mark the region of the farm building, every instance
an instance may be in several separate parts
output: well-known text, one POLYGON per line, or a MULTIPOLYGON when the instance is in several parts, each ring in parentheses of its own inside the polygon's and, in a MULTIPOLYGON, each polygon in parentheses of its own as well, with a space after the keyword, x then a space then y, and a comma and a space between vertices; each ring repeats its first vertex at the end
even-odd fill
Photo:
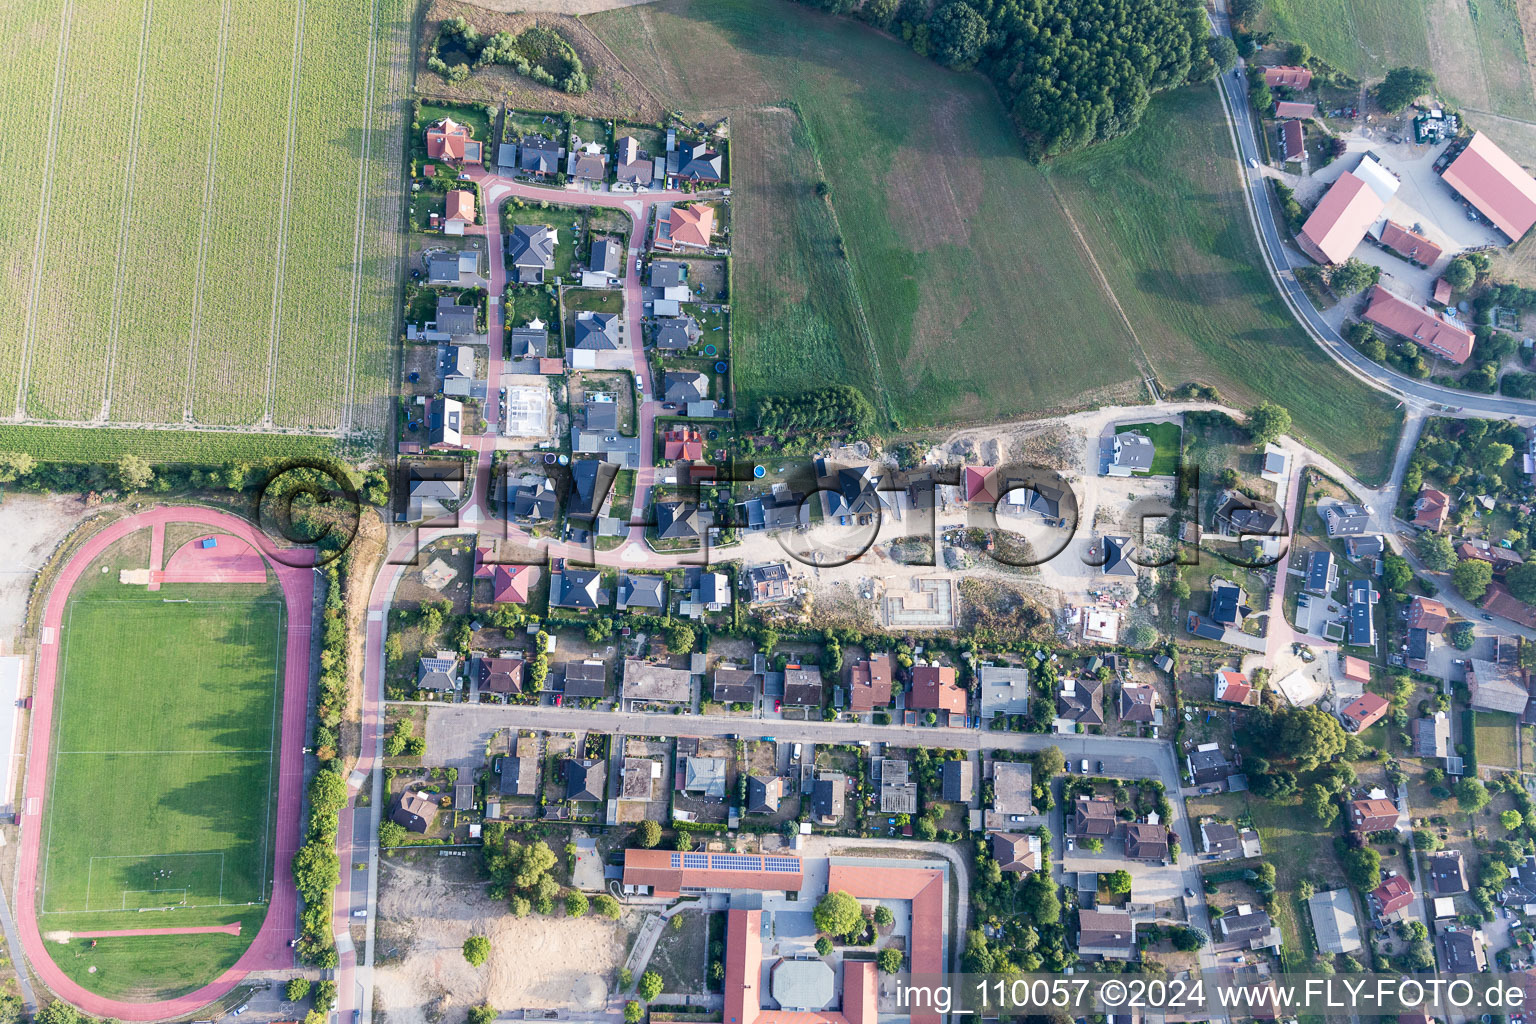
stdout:
POLYGON ((1536 181, 1484 133, 1476 132, 1464 150, 1443 171, 1443 180, 1513 242, 1519 240, 1536 222, 1536 181))
POLYGON ((1380 285, 1372 288, 1364 318, 1368 321, 1414 342, 1434 354, 1460 365, 1470 357, 1475 339, 1473 333, 1448 313, 1440 314, 1396 296, 1380 285))
POLYGON ((1353 172, 1345 172, 1329 189, 1296 236, 1297 243, 1308 256, 1320 263, 1343 263, 1348 259, 1397 190, 1400 182, 1368 153, 1353 172))

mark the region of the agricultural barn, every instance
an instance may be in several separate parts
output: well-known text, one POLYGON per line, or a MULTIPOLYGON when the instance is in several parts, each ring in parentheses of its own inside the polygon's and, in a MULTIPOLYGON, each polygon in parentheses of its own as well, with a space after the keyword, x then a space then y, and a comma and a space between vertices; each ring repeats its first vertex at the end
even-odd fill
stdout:
POLYGON ((1536 180, 1482 133, 1477 132, 1464 150, 1443 172, 1443 180, 1513 242, 1519 240, 1536 222, 1536 180))
POLYGON ((1408 339, 1455 364, 1462 364, 1470 357, 1475 339, 1473 333, 1447 314, 1442 316, 1427 308, 1418 306, 1389 292, 1377 284, 1370 293, 1365 319, 1385 329, 1408 339))
POLYGON ((1320 263, 1342 263, 1348 259, 1398 188, 1400 181, 1367 154, 1353 172, 1346 172, 1330 187, 1296 237, 1297 243, 1308 256, 1320 263))

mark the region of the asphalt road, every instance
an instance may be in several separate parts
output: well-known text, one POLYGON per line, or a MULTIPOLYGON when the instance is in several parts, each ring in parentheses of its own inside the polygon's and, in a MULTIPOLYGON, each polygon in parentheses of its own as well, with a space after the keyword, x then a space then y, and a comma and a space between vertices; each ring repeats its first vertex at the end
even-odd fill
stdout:
MULTIPOLYGON (((1291 258, 1267 195, 1269 187, 1258 167, 1261 153, 1249 107, 1243 61, 1236 69, 1219 79, 1219 90, 1230 122, 1234 125, 1242 174, 1263 245, 1267 252, 1283 296, 1312 335, 1332 357, 1379 388, 1422 403, 1444 405, 1455 411, 1494 417, 1536 416, 1536 401, 1479 395, 1443 387, 1402 375, 1389 367, 1373 362, 1353 348, 1319 314, 1291 272, 1291 258)), ((1211 18, 1216 34, 1231 35, 1225 10, 1217 10, 1211 18)))

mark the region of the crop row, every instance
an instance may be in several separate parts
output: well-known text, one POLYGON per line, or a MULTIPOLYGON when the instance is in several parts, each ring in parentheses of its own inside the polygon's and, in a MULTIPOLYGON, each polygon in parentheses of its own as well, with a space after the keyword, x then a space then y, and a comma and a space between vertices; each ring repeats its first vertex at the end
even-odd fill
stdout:
POLYGON ((341 426, 341 408, 352 368, 349 357, 350 303, 357 229, 360 146, 367 126, 364 91, 373 3, 354 0, 306 0, 302 74, 298 87, 303 129, 295 135, 294 173, 286 226, 283 304, 276 361, 273 418, 284 427, 332 429, 341 426))
POLYGON ((33 254, 41 200, 46 149, 40 142, 47 137, 61 22, 58 0, 16 0, 0 5, 0 101, 6 112, 6 134, 30 143, 0 146, 0 179, 8 184, 0 192, 0 413, 11 414, 21 370, 27 307, 32 283, 33 254))
POLYGON ((249 424, 259 422, 265 413, 270 358, 275 249, 283 189, 285 144, 296 19, 291 7, 279 11, 264 0, 233 0, 218 126, 218 141, 201 303, 199 308, 193 403, 194 421, 210 424, 249 424))
POLYGON ((51 128, 57 139, 44 259, 28 366, 26 412, 39 419, 89 419, 99 414, 105 393, 126 174, 133 156, 131 138, 137 76, 146 5, 135 0, 74 0, 61 113, 51 128))
POLYGON ((0 452, 24 452, 40 462, 72 463, 111 462, 126 454, 138 455, 153 463, 185 463, 203 465, 218 465, 233 462, 256 462, 276 458, 333 455, 337 447, 333 439, 291 435, 114 428, 78 428, 19 425, 0 425, 0 452))
POLYGON ((197 0, 155 0, 148 42, 149 55, 141 90, 137 153, 133 163, 130 222, 123 238, 118 323, 111 376, 110 417, 118 422, 179 422, 183 419, 207 150, 212 126, 208 86, 215 78, 221 5, 197 0))

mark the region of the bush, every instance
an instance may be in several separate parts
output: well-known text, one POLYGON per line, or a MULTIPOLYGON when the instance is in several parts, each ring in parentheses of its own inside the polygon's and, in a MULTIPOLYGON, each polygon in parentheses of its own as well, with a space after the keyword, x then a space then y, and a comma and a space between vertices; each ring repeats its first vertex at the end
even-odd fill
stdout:
POLYGON ((471 966, 478 967, 482 966, 487 962, 490 951, 490 946, 488 938, 484 936, 471 936, 465 940, 462 949, 464 958, 471 966))
POLYGON ((664 982, 660 974, 652 970, 648 970, 642 974, 638 986, 638 993, 645 1001, 649 1002, 661 994, 664 982))
POLYGON ((487 1002, 470 1008, 468 1012, 468 1024, 492 1024, 499 1017, 499 1012, 487 1002))
POLYGON ((585 894, 577 890, 573 890, 565 896, 565 908, 568 917, 577 918, 584 917, 589 909, 589 902, 585 894))
POLYGON ((902 952, 897 948, 887 947, 879 952, 877 962, 880 970, 889 974, 899 973, 903 965, 904 959, 902 952))
POLYGON ((285 999, 290 1002, 299 1002, 308 997, 311 987, 311 983, 309 979, 302 977, 295 977, 288 982, 285 987, 285 999))
POLYGON ((818 954, 824 957, 830 955, 833 951, 834 946, 831 940, 827 937, 823 935, 818 938, 815 944, 815 948, 818 954))

